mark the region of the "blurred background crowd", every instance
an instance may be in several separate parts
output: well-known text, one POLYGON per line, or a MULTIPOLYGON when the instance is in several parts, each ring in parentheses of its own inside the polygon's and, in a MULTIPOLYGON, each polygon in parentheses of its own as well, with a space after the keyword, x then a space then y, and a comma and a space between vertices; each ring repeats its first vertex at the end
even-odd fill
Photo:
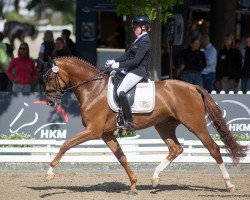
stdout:
MULTIPOLYGON (((0 13, 1 17, 0 30, 0 90, 20 92, 44 91, 42 78, 44 63, 48 61, 49 57, 54 58, 62 56, 76 56, 91 62, 96 65, 97 59, 96 52, 103 47, 108 51, 112 52, 124 51, 132 40, 129 32, 130 18, 123 15, 117 17, 115 8, 107 1, 97 1, 92 5, 89 1, 79 0, 68 1, 64 0, 47 1, 21 0, 12 0, 8 1, 0 0, 0 13)), ((184 27, 183 40, 178 44, 168 35, 169 27, 161 23, 162 33, 157 35, 157 29, 152 29, 151 37, 154 44, 160 42, 161 49, 159 53, 153 49, 152 60, 158 62, 152 62, 152 71, 160 71, 159 79, 176 79, 203 86, 208 92, 215 91, 236 92, 241 91, 246 94, 250 89, 250 32, 247 25, 250 14, 250 1, 228 1, 228 6, 234 6, 233 17, 229 19, 234 29, 228 29, 221 37, 215 26, 210 14, 213 13, 217 21, 221 20, 221 25, 226 24, 227 12, 225 11, 223 19, 219 18, 218 14, 222 13, 226 6, 220 6, 219 12, 215 13, 216 7, 214 1, 205 0, 201 1, 184 1, 182 5, 172 11, 177 11, 184 16, 184 27)), ((224 2, 216 2, 219 6, 224 2)), ((151 79, 158 80, 153 75, 151 79)), ((151 25, 155 27, 156 21, 151 25)))

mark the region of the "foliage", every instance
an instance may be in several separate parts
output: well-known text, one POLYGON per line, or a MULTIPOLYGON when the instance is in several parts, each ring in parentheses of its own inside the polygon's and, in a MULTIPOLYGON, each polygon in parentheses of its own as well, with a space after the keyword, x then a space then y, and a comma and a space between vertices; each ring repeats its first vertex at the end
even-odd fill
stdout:
POLYGON ((36 21, 32 18, 28 18, 19 14, 15 11, 11 12, 9 12, 5 14, 6 19, 9 21, 14 20, 15 22, 15 20, 17 21, 24 22, 32 24, 36 24, 36 21))
MULTIPOLYGON (((250 137, 248 133, 243 133, 245 134, 239 134, 235 135, 236 140, 239 141, 250 141, 250 137)), ((213 136, 213 139, 217 141, 220 140, 221 140, 220 137, 220 135, 216 134, 213 136)))
MULTIPOLYGON (((77 0, 70 0, 72 1, 66 0, 52 0, 54 1, 48 0, 30 0, 26 8, 30 11, 34 11, 35 15, 34 17, 29 17, 21 15, 19 12, 18 6, 14 6, 15 10, 13 11, 4 13, 5 18, 8 20, 17 20, 22 22, 26 22, 34 24, 38 23, 37 22, 37 20, 48 19, 50 24, 52 20, 51 21, 52 16, 57 12, 61 13, 60 21, 64 24, 75 24, 76 1, 77 0)), ((19 5, 20 1, 21 0, 16 0, 14 5, 19 5)))
POLYGON ((179 5, 184 3, 184 0, 139 0, 135 1, 133 0, 110 0, 110 1, 116 8, 117 14, 120 15, 125 14, 123 15, 131 16, 135 15, 142 14, 148 15, 151 20, 155 20, 158 16, 162 22, 166 22, 167 19, 172 15, 170 11, 175 5, 179 5))
POLYGON ((0 135, 0 139, 13 140, 17 140, 28 139, 32 139, 32 136, 30 134, 16 133, 17 134, 5 135, 0 135))
MULTIPOLYGON (((8 135, 0 135, 0 140, 19 140, 28 139, 32 139, 32 136, 28 134, 18 133, 14 134, 8 135)), ((31 147, 31 145, 0 145, 0 147, 31 147)))
POLYGON ((131 130, 130 130, 128 131, 127 131, 125 135, 122 135, 122 133, 117 133, 119 134, 115 137, 119 138, 130 137, 136 136, 136 132, 131 130))

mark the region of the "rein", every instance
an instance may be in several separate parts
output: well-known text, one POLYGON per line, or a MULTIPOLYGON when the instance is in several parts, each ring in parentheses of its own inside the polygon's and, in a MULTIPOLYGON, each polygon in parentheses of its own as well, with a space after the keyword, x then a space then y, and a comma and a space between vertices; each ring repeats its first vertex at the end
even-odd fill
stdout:
MULTIPOLYGON (((103 79, 103 77, 95 77, 98 76, 104 73, 105 72, 99 72, 97 75, 93 76, 90 78, 77 84, 66 88, 67 89, 62 89, 62 90, 64 93, 68 91, 69 90, 71 90, 77 88, 82 85, 83 85, 92 81, 99 80, 103 79)), ((58 74, 59 78, 66 84, 65 82, 59 74, 58 72, 58 74)))

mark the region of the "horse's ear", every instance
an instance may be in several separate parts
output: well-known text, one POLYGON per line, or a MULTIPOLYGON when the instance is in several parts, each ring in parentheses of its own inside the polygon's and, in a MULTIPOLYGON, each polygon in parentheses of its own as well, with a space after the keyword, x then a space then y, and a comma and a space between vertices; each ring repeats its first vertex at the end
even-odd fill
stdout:
POLYGON ((48 61, 52 69, 53 65, 56 65, 55 61, 49 56, 48 61))
POLYGON ((43 74, 44 74, 53 67, 54 62, 52 58, 50 57, 49 57, 47 62, 42 61, 43 63, 43 74))
POLYGON ((52 66, 54 61, 53 60, 49 55, 48 59, 49 65, 50 63, 52 68, 52 66))
POLYGON ((38 58, 38 63, 42 64, 43 65, 46 63, 40 58, 38 58))
POLYGON ((47 71, 51 69, 52 67, 49 62, 44 62, 43 67, 43 73, 42 71, 43 75, 44 75, 47 71))

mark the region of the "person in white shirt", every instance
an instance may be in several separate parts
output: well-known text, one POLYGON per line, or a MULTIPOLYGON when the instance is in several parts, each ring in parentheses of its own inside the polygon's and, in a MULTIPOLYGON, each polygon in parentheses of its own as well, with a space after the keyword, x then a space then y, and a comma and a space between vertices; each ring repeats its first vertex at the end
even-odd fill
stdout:
POLYGON ((201 37, 200 42, 201 46, 204 50, 205 55, 206 59, 206 66, 202 71, 203 86, 210 94, 214 87, 215 79, 216 73, 215 75, 216 70, 217 58, 217 51, 210 41, 210 39, 208 35, 206 34, 201 37))

